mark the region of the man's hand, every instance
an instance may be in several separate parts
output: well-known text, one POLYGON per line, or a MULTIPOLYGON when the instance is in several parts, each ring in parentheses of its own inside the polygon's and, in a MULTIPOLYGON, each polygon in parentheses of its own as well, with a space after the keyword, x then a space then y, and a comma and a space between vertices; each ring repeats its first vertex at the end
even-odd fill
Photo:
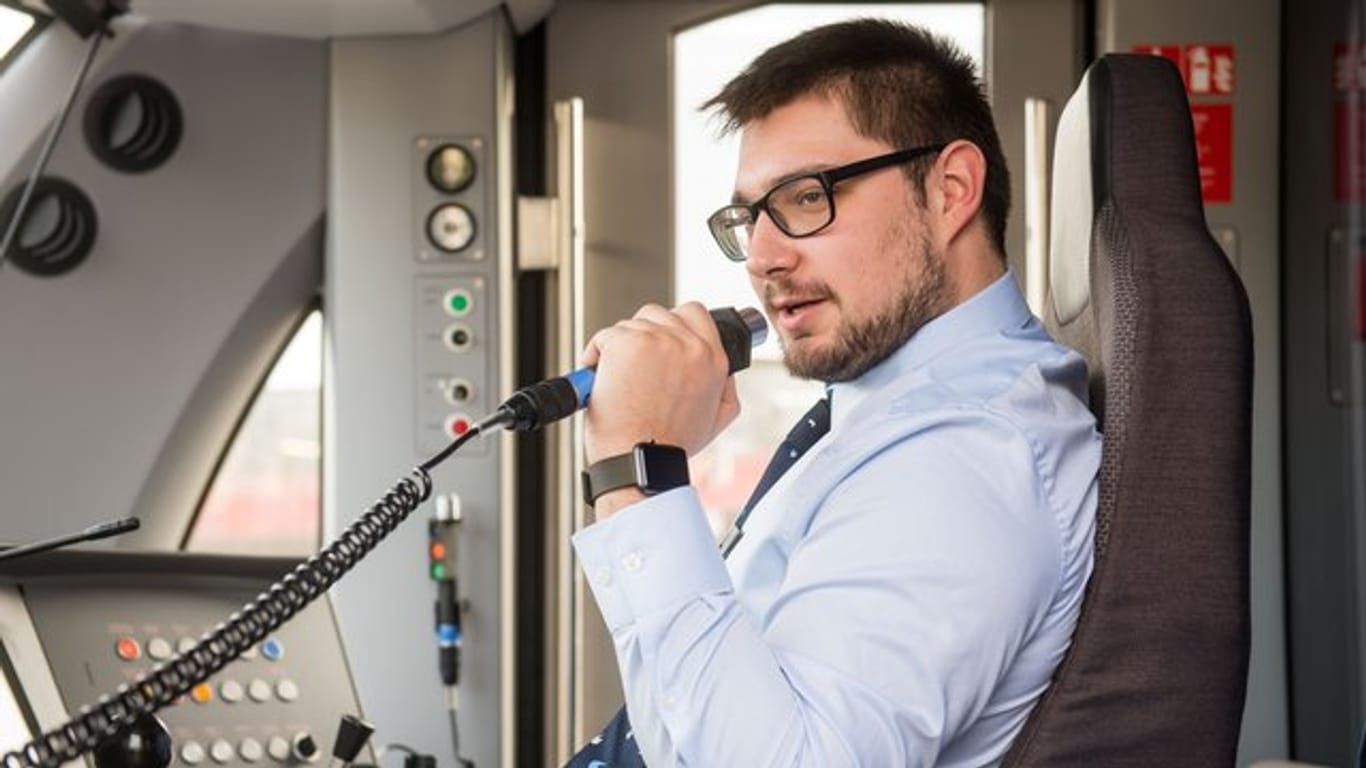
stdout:
POLYGON ((691 302, 670 310, 654 304, 642 307, 633 317, 597 332, 589 342, 581 358, 581 365, 597 365, 592 395, 586 413, 585 452, 588 463, 630 451, 636 443, 651 441, 679 446, 692 456, 704 447, 739 414, 739 404, 714 319, 700 303, 691 302))

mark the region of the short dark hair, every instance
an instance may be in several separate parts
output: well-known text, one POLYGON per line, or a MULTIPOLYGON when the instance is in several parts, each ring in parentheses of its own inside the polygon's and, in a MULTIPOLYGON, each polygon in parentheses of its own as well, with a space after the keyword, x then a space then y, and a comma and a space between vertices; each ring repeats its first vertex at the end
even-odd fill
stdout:
MULTIPOLYGON (((861 19, 813 28, 764 52, 701 107, 705 110, 718 108, 725 120, 724 131, 734 131, 807 94, 825 94, 841 100, 856 131, 900 149, 964 139, 973 143, 983 152, 987 163, 983 207, 991 238, 1004 259, 1006 222, 1010 204, 1009 175, 990 107, 971 59, 948 40, 915 26, 879 19, 861 19)), ((924 204, 925 163, 911 163, 906 170, 920 202, 924 204)))

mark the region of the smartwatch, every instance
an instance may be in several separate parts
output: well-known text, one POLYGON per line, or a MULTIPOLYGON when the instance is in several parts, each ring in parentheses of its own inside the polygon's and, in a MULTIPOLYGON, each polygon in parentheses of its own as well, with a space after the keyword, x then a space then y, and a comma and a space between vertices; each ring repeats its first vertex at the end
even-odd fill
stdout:
POLYGON ((639 443, 629 452, 598 461, 583 471, 581 477, 584 502, 590 506, 604 493, 624 487, 636 486, 647 495, 651 495, 690 484, 686 452, 680 447, 654 443, 639 443))

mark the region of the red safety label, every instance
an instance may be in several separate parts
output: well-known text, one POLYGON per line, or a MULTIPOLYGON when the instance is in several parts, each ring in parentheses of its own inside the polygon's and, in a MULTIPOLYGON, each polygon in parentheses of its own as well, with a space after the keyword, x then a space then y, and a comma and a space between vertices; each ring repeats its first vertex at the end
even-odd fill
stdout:
POLYGON ((1143 44, 1132 47, 1134 52, 1160 56, 1173 62, 1178 69, 1192 102, 1191 108, 1203 202, 1209 203, 1230 203, 1233 197, 1233 107, 1230 99, 1236 91, 1235 49, 1232 44, 1195 43, 1191 44, 1143 44))
POLYGON ((1226 203, 1232 200, 1233 180, 1232 152, 1233 138, 1232 104, 1192 104, 1191 109, 1194 129, 1202 197, 1206 203, 1226 203))
POLYGON ((1145 44, 1133 46, 1133 52, 1160 56, 1171 60, 1180 72, 1188 94, 1195 96, 1231 96, 1235 93, 1236 75, 1234 45, 1199 43, 1183 45, 1145 44))

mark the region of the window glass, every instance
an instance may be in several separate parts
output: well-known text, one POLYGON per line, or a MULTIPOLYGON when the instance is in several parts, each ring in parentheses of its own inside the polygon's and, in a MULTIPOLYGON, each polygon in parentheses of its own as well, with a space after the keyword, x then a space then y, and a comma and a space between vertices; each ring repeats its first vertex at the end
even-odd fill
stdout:
POLYGON ((26 40, 35 30, 39 20, 31 12, 6 4, 0 0, 0 71, 10 59, 12 54, 16 53, 20 43, 26 40))
POLYGON ((199 511, 185 548, 191 551, 282 556, 311 555, 320 544, 322 326, 320 313, 315 311, 306 318, 277 361, 233 439, 199 511))
MULTIPOLYGON (((875 16, 912 22, 953 39, 982 68, 985 39, 984 4, 788 3, 762 6, 687 29, 675 36, 673 69, 674 295, 677 301, 697 300, 709 306, 757 306, 743 265, 727 261, 713 241, 704 222, 714 210, 730 201, 738 158, 739 136, 719 136, 720 122, 697 108, 764 50, 809 28, 846 19, 875 16)), ((691 462, 692 476, 714 528, 723 532, 748 497, 768 461, 774 447, 823 390, 821 384, 792 378, 783 367, 775 333, 755 351, 753 367, 736 379, 743 410, 737 422, 691 462)))

